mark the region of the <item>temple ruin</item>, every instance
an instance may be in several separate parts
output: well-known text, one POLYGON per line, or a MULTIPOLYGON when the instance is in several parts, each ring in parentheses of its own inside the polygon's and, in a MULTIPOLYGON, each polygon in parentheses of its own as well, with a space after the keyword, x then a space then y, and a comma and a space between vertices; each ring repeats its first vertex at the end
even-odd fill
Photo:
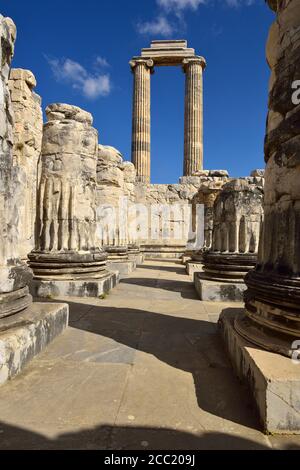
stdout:
MULTIPOLYGON (((266 0, 276 16, 267 40, 267 60, 271 70, 269 89, 269 108, 264 150, 266 169, 256 169, 249 175, 233 178, 224 170, 205 170, 203 155, 203 73, 207 62, 182 40, 153 41, 129 62, 133 76, 132 137, 131 161, 109 142, 102 142, 91 113, 75 105, 63 103, 46 103, 44 124, 41 97, 34 92, 37 82, 32 71, 11 67, 17 35, 16 27, 12 19, 0 16, 0 260, 0 392, 20 373, 20 384, 25 366, 57 338, 61 344, 51 357, 79 358, 86 364, 102 364, 104 355, 108 354, 110 364, 118 365, 114 373, 124 381, 129 380, 122 367, 132 366, 137 350, 141 363, 146 355, 179 373, 166 389, 167 398, 182 379, 182 397, 187 395, 189 373, 196 391, 195 404, 226 422, 225 399, 214 408, 199 385, 202 368, 208 376, 217 373, 222 396, 222 377, 229 369, 224 351, 208 350, 211 343, 224 344, 236 375, 248 385, 264 432, 300 434, 300 370, 296 363, 300 347, 300 244, 299 135, 300 105, 292 102, 293 83, 300 79, 300 0, 266 0), (151 184, 151 74, 160 66, 182 67, 186 79, 183 173, 177 184, 151 184), (99 347, 101 335, 106 335, 107 351, 99 347), (168 343, 172 335, 178 339, 178 350, 168 343), (150 332, 154 324, 159 326, 155 332, 155 347, 150 332), (93 333, 92 346, 85 339, 93 333), (79 350, 73 351, 76 341, 80 344, 79 350), (64 351, 66 330, 69 337, 64 351), (218 323, 219 336, 213 328, 218 323)), ((127 389, 136 391, 142 383, 158 386, 165 368, 147 382, 148 364, 139 370, 139 381, 127 389)), ((132 423, 136 419, 129 408, 123 414, 132 423)), ((174 402, 174 422, 180 404, 174 402)), ((115 393, 113 384, 107 395, 115 393)))

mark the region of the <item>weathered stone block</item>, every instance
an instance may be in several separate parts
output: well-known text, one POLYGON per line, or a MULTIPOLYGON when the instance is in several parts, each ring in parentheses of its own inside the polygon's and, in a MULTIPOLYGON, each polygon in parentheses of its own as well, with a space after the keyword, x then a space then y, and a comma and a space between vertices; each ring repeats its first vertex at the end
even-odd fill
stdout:
POLYGON ((240 379, 245 381, 250 388, 253 395, 263 428, 266 432, 271 433, 283 434, 290 433, 300 433, 300 363, 294 364, 291 359, 268 351, 263 350, 244 340, 236 331, 234 327, 234 321, 244 313, 243 309, 228 309, 223 310, 219 321, 220 331, 224 341, 232 363, 236 372, 240 379))
POLYGON ((67 304, 34 303, 29 308, 24 311, 1 320, 0 341, 0 386, 8 380, 19 374, 30 360, 39 353, 57 336, 68 326, 68 316, 69 308, 67 304))
POLYGON ((246 284, 239 282, 230 282, 212 281, 201 278, 201 272, 194 272, 194 284, 197 292, 199 296, 202 301, 230 302, 243 302, 243 294, 246 289, 246 284))
POLYGON ((35 297, 51 299, 66 297, 92 297, 99 298, 109 293, 110 290, 116 286, 119 281, 119 275, 118 271, 108 273, 108 274, 100 279, 92 279, 92 275, 90 279, 66 280, 42 279, 33 279, 29 287, 31 294, 35 297))

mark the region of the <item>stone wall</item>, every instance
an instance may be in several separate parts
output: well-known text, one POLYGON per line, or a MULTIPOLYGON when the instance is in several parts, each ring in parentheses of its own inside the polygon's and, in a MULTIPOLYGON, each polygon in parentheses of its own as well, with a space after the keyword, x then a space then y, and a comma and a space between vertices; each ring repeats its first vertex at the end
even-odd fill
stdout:
POLYGON ((141 234, 141 245, 145 251, 157 256, 165 252, 166 256, 181 256, 188 249, 199 249, 199 242, 201 237, 201 246, 205 241, 205 237, 210 238, 209 232, 211 228, 208 223, 205 227, 205 208, 208 207, 211 196, 207 195, 219 191, 228 180, 228 173, 224 171, 202 171, 199 176, 181 177, 179 184, 161 185, 152 184, 146 185, 138 185, 136 189, 136 202, 142 204, 147 208, 149 225, 148 229, 148 233, 141 234), (198 208, 197 213, 197 205, 205 205, 204 211, 198 208))
POLYGON ((9 86, 14 116, 14 121, 13 136, 14 140, 13 149, 13 157, 14 165, 19 168, 20 179, 24 188, 24 199, 20 201, 20 209, 19 226, 18 230, 21 236, 20 243, 20 256, 25 259, 34 246, 34 231, 36 211, 37 171, 38 161, 41 153, 41 149, 43 126, 43 119, 41 105, 41 99, 33 90, 36 86, 36 81, 34 76, 31 71, 20 69, 12 69, 10 73, 9 86))

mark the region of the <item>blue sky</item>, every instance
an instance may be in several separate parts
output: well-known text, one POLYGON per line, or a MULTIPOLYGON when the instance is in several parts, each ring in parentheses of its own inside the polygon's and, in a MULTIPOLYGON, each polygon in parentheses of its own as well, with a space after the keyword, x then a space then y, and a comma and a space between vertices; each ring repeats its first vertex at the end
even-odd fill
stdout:
MULTIPOLYGON (((190 47, 195 47, 197 54, 205 56, 208 65, 204 75, 204 168, 209 169, 228 169, 232 176, 246 176, 252 169, 264 167, 263 146, 267 105, 267 89, 269 72, 265 59, 265 44, 269 27, 274 18, 273 14, 266 6, 264 0, 42 0, 0 0, 0 11, 3 15, 12 17, 17 26, 18 35, 13 66, 31 69, 37 78, 38 85, 36 90, 43 98, 43 107, 54 102, 64 102, 79 106, 93 113, 95 127, 99 130, 100 143, 114 146, 120 149, 126 159, 130 161, 131 131, 132 80, 128 61, 154 39, 187 39, 190 47)), ((180 68, 158 68, 152 78, 152 183, 176 183, 182 174, 183 152, 184 75, 180 68)))

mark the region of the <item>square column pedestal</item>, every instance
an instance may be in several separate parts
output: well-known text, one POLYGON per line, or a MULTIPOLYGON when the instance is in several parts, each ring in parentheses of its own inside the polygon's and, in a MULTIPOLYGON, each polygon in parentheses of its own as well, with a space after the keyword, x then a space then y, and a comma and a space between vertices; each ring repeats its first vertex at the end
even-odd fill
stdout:
POLYGON ((228 308, 223 311, 220 317, 219 324, 219 328, 234 368, 239 378, 245 382, 250 388, 255 401, 263 428, 266 432, 274 434, 300 434, 300 363, 294 363, 290 358, 264 350, 243 339, 237 332, 234 327, 234 322, 243 315, 244 309, 228 308))
POLYGON ((0 385, 4 384, 7 380, 11 379, 22 371, 26 364, 38 354, 57 336, 68 326, 68 316, 69 308, 67 304, 42 303, 33 303, 25 310, 19 313, 1 319, 0 342, 0 385))
POLYGON ((105 250, 108 254, 107 263, 107 268, 112 272, 117 272, 120 279, 121 279, 126 277, 133 272, 137 268, 137 264, 135 259, 129 258, 128 251, 126 246, 121 247, 113 246, 111 247, 106 247, 105 250))
POLYGON ((253 253, 227 253, 209 252, 203 254, 203 271, 194 273, 194 284, 201 300, 206 301, 233 302, 242 302, 246 286, 244 282, 245 276, 249 270, 254 269, 257 256, 253 253))
POLYGON ((52 299, 52 298, 69 297, 96 297, 100 298, 109 293, 109 291, 117 285, 119 281, 119 273, 117 270, 110 272, 105 276, 99 279, 95 279, 89 278, 90 279, 65 280, 34 278, 29 286, 31 295, 34 297, 52 299))
POLYGON ((224 282, 217 280, 208 280, 204 278, 203 273, 198 271, 194 272, 194 282, 195 288, 199 296, 202 301, 230 302, 243 302, 243 294, 246 289, 246 285, 242 282, 224 282))
POLYGON ((52 253, 32 252, 29 254, 30 266, 33 270, 34 274, 34 278, 29 285, 30 292, 33 297, 46 298, 50 299, 54 298, 69 297, 101 297, 107 294, 112 288, 116 286, 119 280, 119 273, 116 271, 110 272, 107 268, 106 260, 107 256, 104 252, 97 251, 82 253, 71 252, 59 253, 52 253))

